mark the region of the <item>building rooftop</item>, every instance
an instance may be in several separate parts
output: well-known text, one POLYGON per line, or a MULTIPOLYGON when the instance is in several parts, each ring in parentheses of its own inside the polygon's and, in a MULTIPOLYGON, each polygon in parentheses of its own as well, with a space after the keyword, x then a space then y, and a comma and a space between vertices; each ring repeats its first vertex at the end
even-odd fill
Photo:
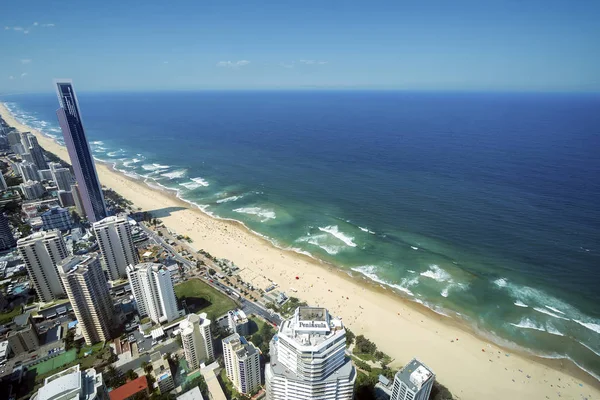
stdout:
POLYGON ((200 326, 204 326, 206 324, 210 324, 211 321, 207 319, 207 313, 196 314, 192 313, 187 315, 185 319, 178 325, 182 335, 188 335, 192 333, 194 329, 194 326, 197 322, 200 326))
POLYGON ((25 313, 14 317, 13 322, 15 325, 17 329, 21 329, 29 324, 29 319, 31 312, 27 312, 25 313))
POLYGON ((39 400, 49 400, 57 398, 62 398, 67 395, 72 394, 64 399, 78 399, 81 388, 81 374, 79 368, 79 364, 66 370, 60 372, 45 379, 44 385, 38 391, 36 399, 39 400))
MULTIPOLYGON (((203 397, 198 386, 195 386, 194 388, 177 397, 177 400, 203 400, 203 397)), ((113 400, 112 397, 111 400, 113 400)))
POLYGON ((412 391, 416 392, 421 389, 424 384, 435 376, 433 372, 426 366, 416 359, 413 359, 404 367, 396 373, 396 378, 407 385, 412 391))
POLYGON ((97 260, 97 255, 76 255, 70 256, 65 259, 56 265, 59 272, 66 274, 72 274, 81 273, 85 271, 89 265, 97 260))
POLYGON ((147 376, 143 375, 113 390, 109 394, 110 400, 124 400, 132 396, 137 393, 144 391, 148 389, 148 382, 146 377, 147 376))
POLYGON ((232 350, 236 352, 239 359, 244 359, 257 353, 258 351, 255 346, 251 343, 247 342, 245 338, 237 333, 235 333, 223 339, 223 344, 227 344, 231 343, 233 347, 232 350))
POLYGON ((326 308, 317 307, 297 307, 293 318, 286 320, 280 325, 279 333, 294 341, 300 346, 317 346, 332 337, 343 329, 343 325, 340 319, 331 318, 326 308))

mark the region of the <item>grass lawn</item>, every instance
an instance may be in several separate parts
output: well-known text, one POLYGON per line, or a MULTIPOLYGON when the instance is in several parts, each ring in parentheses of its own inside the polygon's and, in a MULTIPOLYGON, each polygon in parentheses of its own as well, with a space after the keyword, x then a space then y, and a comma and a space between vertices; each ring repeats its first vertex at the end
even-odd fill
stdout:
POLYGON ((174 286, 176 296, 180 301, 185 300, 190 312, 200 313, 205 311, 208 315, 209 319, 214 320, 228 311, 237 308, 237 304, 232 299, 205 283, 198 279, 192 279, 174 286))
POLYGON ((14 308, 12 311, 5 313, 0 313, 0 324, 4 324, 12 321, 12 319, 16 316, 21 314, 22 312, 22 308, 23 307, 19 306, 14 308))
POLYGON ((255 333, 260 331, 263 326, 266 322, 262 319, 255 316, 251 316, 253 317, 249 317, 250 323, 249 335, 253 335, 255 333))

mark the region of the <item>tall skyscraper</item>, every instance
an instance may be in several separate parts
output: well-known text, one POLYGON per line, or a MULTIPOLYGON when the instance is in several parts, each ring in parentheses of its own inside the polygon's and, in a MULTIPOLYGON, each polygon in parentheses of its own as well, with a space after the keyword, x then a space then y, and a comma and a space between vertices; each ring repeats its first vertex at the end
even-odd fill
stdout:
POLYGON ((0 212, 0 251, 7 250, 16 246, 16 241, 12 233, 9 223, 8 219, 4 213, 0 212))
POLYGON ((342 320, 331 318, 326 308, 308 307, 299 307, 292 318, 284 321, 280 326, 278 332, 270 342, 270 363, 265 366, 266 396, 267 400, 282 400, 286 399, 305 400, 314 399, 349 400, 353 398, 354 383, 356 378, 356 371, 350 359, 345 356, 346 338, 342 320))
POLYGON ((83 217, 85 216, 85 211, 83 207, 83 204, 79 190, 78 184, 73 184, 75 185, 71 185, 71 191, 73 195, 73 199, 75 204, 76 210, 79 215, 83 217))
POLYGON ((180 328, 183 347, 186 360, 191 370, 198 369, 203 362, 207 362, 214 359, 214 353, 211 333, 210 328, 211 321, 207 319, 207 314, 203 313, 199 315, 195 314, 188 314, 185 320, 180 323, 180 328))
POLYGON ((60 107, 57 111, 58 119, 64 136, 65 142, 78 185, 84 209, 89 222, 95 222, 104 218, 108 215, 91 150, 84 131, 76 95, 71 81, 56 81, 60 107))
POLYGON ((130 265, 136 265, 138 262, 138 255, 133 242, 131 231, 131 225, 126 217, 111 216, 103 219, 93 224, 93 229, 99 245, 104 263, 106 267, 111 280, 116 280, 127 275, 126 267, 130 265))
POLYGON ((43 150, 39 144, 36 136, 30 133, 25 133, 24 135, 29 146, 28 148, 26 147, 27 152, 30 154, 34 164, 35 164, 39 170, 48 169, 48 165, 45 159, 43 150))
POLYGON ((72 180, 71 171, 67 168, 63 168, 55 165, 51 165, 50 168, 52 174, 52 178, 58 189, 58 190, 69 191, 71 190, 72 180))
POLYGON ((140 316, 149 316, 151 320, 156 323, 169 322, 179 318, 180 314, 169 270, 163 264, 147 263, 142 263, 135 266, 131 265, 127 267, 127 274, 138 309, 140 316))
POLYGON ((112 338, 113 306, 106 279, 97 255, 88 255, 84 256, 71 256, 63 260, 57 267, 72 307, 81 327, 86 344, 89 345, 112 338))
POLYGON ((223 358, 227 375, 239 393, 250 394, 259 388, 260 384, 260 358, 258 350, 253 344, 246 341, 244 337, 240 336, 237 332, 222 340, 223 350, 223 358))
POLYGON ((59 231, 54 230, 35 233, 25 238, 19 240, 17 244, 18 251, 25 263, 26 268, 40 300, 44 302, 49 302, 64 296, 65 292, 58 274, 56 265, 68 256, 66 245, 59 231))
POLYGON ((396 373, 392 389, 391 400, 428 400, 432 389, 435 378, 435 374, 426 366, 416 359, 414 359, 406 365, 406 366, 396 373))

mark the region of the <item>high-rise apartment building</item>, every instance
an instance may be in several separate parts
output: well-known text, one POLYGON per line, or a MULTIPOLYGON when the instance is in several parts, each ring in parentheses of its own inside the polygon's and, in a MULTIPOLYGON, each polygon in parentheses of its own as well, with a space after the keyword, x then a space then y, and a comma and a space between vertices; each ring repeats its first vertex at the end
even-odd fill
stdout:
POLYGON ((103 377, 101 373, 96 373, 95 369, 91 368, 84 371, 80 371, 80 364, 64 369, 57 373, 46 378, 43 385, 31 398, 31 400, 104 400, 108 398, 108 393, 103 381, 103 377))
POLYGON ((70 171, 68 168, 56 167, 55 165, 51 165, 50 169, 52 174, 52 179, 59 190, 70 191, 72 183, 72 176, 70 171))
POLYGON ((20 184, 20 187, 24 197, 27 200, 33 200, 37 199, 42 196, 45 192, 45 190, 41 183, 37 181, 27 181, 20 184))
POLYGON ((81 327, 86 344, 91 345, 98 342, 112 339, 113 306, 109 291, 108 284, 97 255, 87 255, 85 256, 71 256, 62 261, 57 267, 73 310, 81 327))
POLYGON ((253 344, 246 341, 244 337, 239 335, 237 332, 222 340, 223 350, 223 359, 228 377, 231 381, 238 392, 245 394, 253 394, 260 386, 260 358, 258 349, 253 344))
POLYGON ((2 173, 0 171, 0 191, 6 191, 8 188, 4 177, 2 173))
POLYGON ((54 207, 49 210, 41 214, 41 218, 43 223, 43 230, 52 230, 56 229, 60 231, 64 231, 68 230, 72 228, 73 222, 69 210, 59 207, 54 207))
POLYGON ((0 251, 4 251, 16 246, 16 241, 12 232, 8 219, 4 213, 0 212, 0 251))
POLYGON ((94 223, 93 228, 96 237, 101 251, 103 261, 106 267, 111 280, 116 280, 127 275, 126 267, 130 265, 136 265, 138 262, 138 255, 132 239, 131 226, 127 218, 123 217, 111 216, 94 223))
POLYGON ((19 172, 24 182, 31 181, 39 181, 40 177, 39 170, 35 164, 27 161, 24 161, 17 164, 18 166, 19 172))
POLYGON ((58 230, 38 232, 19 240, 17 244, 18 251, 24 262, 30 278, 41 302, 49 302, 65 296, 65 292, 58 274, 56 265, 68 256, 66 245, 59 231, 58 230))
POLYGON ((435 374, 426 366, 415 358, 395 374, 390 400, 428 400, 432 389, 435 378, 435 374))
POLYGON ((79 188, 79 192, 86 215, 90 222, 96 222, 108 216, 93 157, 83 126, 79 109, 79 104, 71 81, 56 81, 57 91, 60 107, 57 111, 58 119, 64 136, 65 142, 79 188))
POLYGON ((356 375, 356 371, 350 359, 345 356, 346 341, 345 336, 346 332, 341 320, 332 318, 325 308, 311 307, 299 307, 292 318, 284 321, 280 326, 278 332, 270 342, 270 363, 265 366, 266 396, 267 400, 305 400, 314 399, 333 400, 352 399, 356 375))
POLYGON ((185 320, 180 323, 180 332, 186 360, 191 370, 198 369, 203 362, 207 362, 214 359, 214 353, 211 333, 210 328, 211 321, 207 319, 207 313, 199 314, 188 314, 185 320))
POLYGON ((134 266, 131 265, 127 267, 127 274, 140 316, 149 316, 151 320, 156 323, 169 322, 179 318, 180 314, 169 270, 163 264, 149 263, 141 263, 134 266))
POLYGON ((31 156, 32 161, 36 165, 39 170, 48 169, 48 165, 45 159, 43 150, 39 144, 36 136, 30 133, 24 134, 26 141, 29 147, 25 146, 27 151, 31 156))
POLYGON ((73 184, 75 185, 71 185, 71 190, 77 213, 82 217, 86 217, 85 211, 83 207, 83 203, 81 197, 78 184, 73 184))

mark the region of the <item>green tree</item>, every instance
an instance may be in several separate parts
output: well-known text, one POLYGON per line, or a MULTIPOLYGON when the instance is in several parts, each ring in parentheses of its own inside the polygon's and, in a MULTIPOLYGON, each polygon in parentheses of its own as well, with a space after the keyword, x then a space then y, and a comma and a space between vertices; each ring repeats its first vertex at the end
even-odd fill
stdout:
POLYGON ((203 376, 199 374, 199 376, 190 381, 185 384, 184 391, 186 392, 194 388, 194 387, 198 387, 203 397, 204 398, 208 399, 209 398, 208 393, 208 389, 207 384, 203 376))
POLYGON ((137 373, 132 370, 134 369, 129 369, 125 374, 126 379, 129 381, 133 380, 138 378, 138 374, 137 373))
POLYGON ((355 337, 355 347, 358 353, 369 354, 373 354, 377 351, 377 346, 372 342, 368 339, 362 335, 360 335, 355 337))
POLYGON ((350 346, 354 342, 355 336, 355 335, 350 329, 346 327, 346 346, 350 346))

